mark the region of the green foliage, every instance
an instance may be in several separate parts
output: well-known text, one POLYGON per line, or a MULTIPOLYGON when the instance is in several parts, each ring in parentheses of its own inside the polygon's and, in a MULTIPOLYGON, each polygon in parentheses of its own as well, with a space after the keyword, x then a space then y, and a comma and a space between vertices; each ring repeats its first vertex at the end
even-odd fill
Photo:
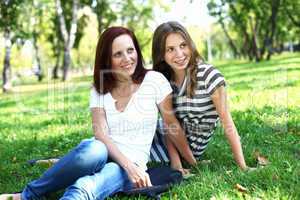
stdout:
MULTIPOLYGON (((264 61, 260 63, 252 63, 234 60, 213 63, 225 75, 230 106, 233 117, 240 134, 246 161, 251 166, 260 168, 252 172, 241 172, 237 167, 232 157, 232 153, 223 133, 223 129, 218 128, 202 159, 211 160, 211 163, 199 163, 192 171, 197 175, 162 195, 162 199, 299 199, 300 151, 300 109, 299 105, 300 71, 300 58, 299 54, 284 54, 280 56, 276 56, 270 61, 264 61), (253 155, 256 150, 268 158, 270 164, 264 167, 259 167, 253 155), (234 189, 237 183, 247 188, 248 192, 242 193, 234 189)), ((67 152, 81 140, 92 136, 91 121, 88 106, 89 89, 92 77, 80 77, 64 83, 50 80, 41 84, 32 84, 22 85, 15 88, 17 92, 10 94, 0 94, 0 158, 0 193, 20 191, 28 181, 38 177, 45 170, 46 166, 29 166, 25 161, 36 158, 59 157, 67 152)), ((127 197, 120 196, 109 199, 146 199, 143 197, 127 197)), ((61 193, 52 195, 50 199, 57 199, 61 193)))
POLYGON ((253 0, 255 1, 239 0, 221 0, 217 1, 210 1, 207 5, 211 15, 217 17, 219 24, 221 24, 224 32, 227 30, 228 34, 227 39, 229 42, 231 49, 236 56, 246 56, 251 60, 255 58, 256 62, 265 58, 269 59, 272 54, 276 51, 280 51, 283 46, 288 42, 293 41, 298 42, 299 38, 296 33, 299 33, 299 27, 294 23, 289 22, 289 18, 295 19, 300 25, 300 21, 294 13, 300 12, 300 7, 298 1, 273 0, 263 1, 253 0), (287 12, 289 8, 293 12, 287 12), (233 45, 237 47, 237 53, 236 51, 233 45), (237 34, 237 38, 233 36, 237 34))
MULTIPOLYGON (((12 33, 12 35, 11 40, 13 44, 18 38, 24 38, 28 37, 28 35, 22 28, 22 24, 23 22, 21 18, 20 20, 20 17, 25 7, 26 3, 31 3, 26 1, 18 0, 3 0, 5 1, 0 1, 0 31, 7 31, 11 33, 12 33)), ((27 20, 25 17, 25 21, 27 20)))

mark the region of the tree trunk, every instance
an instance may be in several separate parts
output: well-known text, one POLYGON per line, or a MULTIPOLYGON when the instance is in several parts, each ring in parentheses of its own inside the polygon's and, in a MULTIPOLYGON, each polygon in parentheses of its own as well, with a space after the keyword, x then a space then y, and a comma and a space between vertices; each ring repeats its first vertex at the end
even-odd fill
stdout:
POLYGON ((61 56, 60 49, 57 49, 55 57, 56 57, 56 63, 53 69, 52 74, 52 79, 57 79, 59 78, 58 74, 58 70, 60 65, 60 58, 61 56))
POLYGON ((67 48, 69 47, 65 47, 64 50, 63 65, 63 76, 62 80, 65 81, 68 79, 68 73, 69 67, 71 62, 70 49, 67 48))
POLYGON ((261 60, 261 56, 259 50, 259 48, 257 44, 257 21, 254 27, 253 24, 253 20, 250 16, 249 21, 250 19, 250 25, 252 32, 252 41, 251 39, 252 44, 252 46, 251 44, 253 54, 255 58, 255 61, 258 62, 261 60))
POLYGON ((275 32, 276 26, 276 22, 277 22, 276 18, 277 18, 278 11, 280 4, 280 0, 272 0, 272 12, 270 20, 271 22, 271 32, 269 38, 269 46, 267 46, 268 51, 267 60, 270 60, 271 56, 273 52, 273 40, 275 32))
POLYGON ((61 80, 66 81, 68 78, 68 73, 71 62, 71 56, 70 52, 74 44, 77 30, 77 17, 78 7, 79 5, 78 0, 73 0, 72 7, 72 17, 70 30, 69 33, 66 27, 65 17, 64 16, 63 11, 60 0, 56 0, 56 6, 57 14, 59 19, 60 31, 64 41, 64 48, 63 67, 63 79, 61 80))
POLYGON ((37 64, 37 72, 36 70, 35 74, 37 77, 39 82, 41 82, 44 76, 43 73, 41 65, 41 61, 39 53, 39 48, 37 44, 37 34, 35 31, 33 34, 33 44, 35 51, 35 57, 37 64))
POLYGON ((234 56, 234 58, 235 58, 239 57, 239 53, 234 43, 227 30, 224 23, 222 18, 220 18, 219 22, 227 39, 228 39, 229 45, 231 48, 233 52, 234 56))
POLYGON ((10 32, 7 28, 4 33, 5 45, 5 53, 4 64, 2 76, 3 80, 3 86, 2 84, 3 93, 8 92, 10 89, 11 91, 11 68, 10 64, 11 48, 12 44, 11 43, 10 32))

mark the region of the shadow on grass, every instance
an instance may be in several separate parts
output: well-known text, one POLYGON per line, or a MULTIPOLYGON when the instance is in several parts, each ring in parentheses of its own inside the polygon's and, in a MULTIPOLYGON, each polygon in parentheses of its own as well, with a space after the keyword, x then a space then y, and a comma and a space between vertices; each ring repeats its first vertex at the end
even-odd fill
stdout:
MULTIPOLYGON (((295 150, 298 145, 300 148, 300 116, 294 115, 300 112, 300 109, 275 108, 270 106, 266 106, 260 109, 253 108, 242 111, 236 111, 232 112, 232 115, 244 147, 246 157, 252 157, 255 149, 263 149, 263 151, 268 152, 273 157, 275 157, 283 151, 290 151, 291 149, 295 150), (278 121, 277 117, 284 119, 278 121)), ((224 136, 224 131, 222 128, 218 127, 212 140, 204 159, 214 159, 217 163, 215 167, 224 166, 228 167, 233 165, 234 161, 231 157, 232 157, 230 148, 224 136)), ((256 161, 252 159, 247 161, 254 165, 256 161)), ((298 159, 295 156, 294 159, 298 159)))

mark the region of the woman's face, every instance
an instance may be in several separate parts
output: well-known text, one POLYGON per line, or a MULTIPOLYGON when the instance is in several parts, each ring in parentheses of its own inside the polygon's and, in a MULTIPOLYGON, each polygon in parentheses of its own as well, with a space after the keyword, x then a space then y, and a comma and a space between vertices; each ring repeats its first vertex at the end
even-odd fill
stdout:
POLYGON ((115 75, 120 78, 129 78, 134 72, 137 65, 137 60, 138 58, 136 50, 133 42, 130 36, 126 34, 124 34, 117 37, 113 40, 112 47, 112 58, 111 56, 112 69, 117 71, 115 75))
POLYGON ((189 62, 191 57, 191 51, 186 41, 182 36, 180 33, 171 33, 167 36, 165 46, 165 51, 164 58, 165 62, 173 68, 173 70, 181 70, 187 68, 189 62))

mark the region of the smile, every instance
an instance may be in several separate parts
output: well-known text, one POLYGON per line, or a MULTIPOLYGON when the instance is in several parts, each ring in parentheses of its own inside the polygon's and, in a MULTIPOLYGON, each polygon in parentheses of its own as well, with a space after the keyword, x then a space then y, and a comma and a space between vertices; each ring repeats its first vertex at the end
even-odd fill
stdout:
POLYGON ((176 60, 175 62, 174 60, 175 63, 181 65, 186 63, 187 57, 184 57, 184 58, 176 60))
POLYGON ((133 64, 129 64, 121 66, 121 68, 126 69, 127 69, 131 68, 133 64))

